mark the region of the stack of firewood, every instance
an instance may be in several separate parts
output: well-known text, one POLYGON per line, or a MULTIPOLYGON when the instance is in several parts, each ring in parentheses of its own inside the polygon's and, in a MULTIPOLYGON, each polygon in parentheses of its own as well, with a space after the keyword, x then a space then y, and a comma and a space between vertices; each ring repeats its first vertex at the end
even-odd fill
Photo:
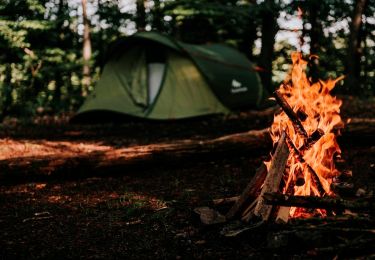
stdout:
POLYGON ((322 130, 318 128, 310 135, 308 135, 302 124, 308 117, 302 110, 294 111, 279 91, 275 91, 275 98, 276 100, 291 122, 297 134, 301 136, 304 141, 303 145, 297 149, 287 131, 281 130, 268 170, 265 164, 261 165, 240 196, 215 200, 214 205, 233 203, 233 205, 225 216, 207 207, 201 207, 194 210, 199 214, 202 222, 206 224, 212 224, 221 223, 235 219, 240 219, 247 224, 252 220, 259 222, 274 221, 278 223, 288 223, 291 207, 311 209, 324 209, 329 213, 338 213, 344 210, 375 211, 375 201, 373 197, 360 200, 361 201, 349 201, 343 200, 337 197, 327 196, 329 191, 325 190, 318 175, 308 162, 305 161, 304 154, 325 134, 322 130), (289 156, 293 156, 298 161, 309 171, 313 183, 320 195, 319 197, 313 196, 294 196, 292 192, 295 186, 302 186, 306 183, 302 171, 296 171, 295 175, 289 183, 287 187, 283 187, 283 179, 290 174, 287 165, 289 156), (282 190, 287 191, 282 194, 282 190))
MULTIPOLYGON (((303 154, 325 134, 321 129, 317 129, 310 137, 301 123, 306 119, 306 115, 302 110, 295 113, 283 96, 276 90, 275 95, 276 100, 285 113, 289 118, 293 125, 296 132, 305 140, 302 147, 298 149, 293 143, 291 139, 285 131, 282 131, 281 135, 277 143, 276 149, 272 157, 271 163, 268 172, 264 164, 259 168, 251 181, 247 186, 240 197, 226 215, 227 220, 240 216, 243 221, 247 222, 253 217, 258 217, 265 221, 269 220, 273 207, 269 202, 271 194, 279 191, 281 182, 285 173, 286 165, 289 155, 293 156, 308 169, 320 194, 324 194, 325 192, 317 174, 311 166, 303 159, 303 154)), ((276 221, 288 222, 290 207, 280 207, 276 215, 276 221)), ((305 179, 301 172, 297 172, 297 176, 294 176, 294 181, 287 190, 292 190, 294 185, 301 186, 305 184, 305 179)))

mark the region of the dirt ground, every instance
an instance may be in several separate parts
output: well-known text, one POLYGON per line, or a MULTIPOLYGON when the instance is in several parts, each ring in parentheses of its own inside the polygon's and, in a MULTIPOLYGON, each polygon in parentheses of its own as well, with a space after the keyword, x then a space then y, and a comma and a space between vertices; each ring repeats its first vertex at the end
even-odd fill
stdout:
MULTIPOLYGON (((260 230, 231 238, 221 236, 221 226, 204 226, 193 211, 195 207, 210 205, 212 199, 234 196, 240 193, 263 160, 267 158, 269 151, 260 151, 256 154, 228 155, 223 157, 188 160, 176 163, 119 169, 105 168, 102 172, 70 174, 68 179, 51 170, 49 178, 3 178, 0 187, 0 259, 68 258, 141 259, 150 258, 187 259, 196 258, 233 259, 254 258, 258 259, 279 258, 343 258, 351 257, 341 248, 321 254, 321 250, 316 250, 321 244, 302 244, 296 247, 275 248, 270 245, 269 231, 260 230)), ((0 129, 0 161, 12 158, 22 158, 37 153, 42 156, 48 156, 52 150, 58 149, 63 153, 78 154, 88 152, 92 149, 108 149, 163 142, 171 142, 183 139, 195 139, 200 140, 269 126, 273 116, 257 116, 255 112, 247 111, 229 116, 216 116, 192 120, 169 122, 144 122, 136 121, 119 124, 89 125, 73 125, 47 118, 39 118, 37 123, 24 124, 10 118, 0 129)), ((350 198, 375 192, 375 139, 367 142, 342 144, 342 160, 337 164, 340 170, 353 173, 350 180, 354 185, 342 195, 350 198)), ((375 118, 375 101, 345 97, 342 112, 345 120, 351 117, 375 118)), ((364 259, 375 257, 375 248, 370 245, 367 250, 353 250, 353 256, 364 259)), ((363 238, 364 234, 356 234, 351 240, 363 238)), ((225 214, 226 207, 218 209, 225 214)), ((371 220, 374 215, 366 215, 371 220)), ((81 168, 76 171, 86 171, 81 168)))

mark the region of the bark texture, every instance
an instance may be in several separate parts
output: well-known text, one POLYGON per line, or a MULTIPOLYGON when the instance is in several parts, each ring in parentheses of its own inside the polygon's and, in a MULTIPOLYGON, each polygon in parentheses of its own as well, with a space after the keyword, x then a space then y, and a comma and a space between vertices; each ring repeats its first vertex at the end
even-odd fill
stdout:
POLYGON ((364 12, 368 0, 357 0, 355 3, 355 7, 353 12, 352 19, 350 26, 350 33, 348 45, 347 63, 346 66, 347 77, 345 83, 348 89, 355 90, 358 94, 359 90, 358 89, 360 85, 359 78, 360 80, 360 60, 362 55, 361 40, 362 15, 364 12))
POLYGON ((84 64, 83 65, 83 96, 87 96, 88 87, 91 83, 90 68, 90 62, 92 51, 90 33, 90 22, 87 15, 87 0, 82 0, 82 13, 84 29, 83 36, 83 60, 84 64))

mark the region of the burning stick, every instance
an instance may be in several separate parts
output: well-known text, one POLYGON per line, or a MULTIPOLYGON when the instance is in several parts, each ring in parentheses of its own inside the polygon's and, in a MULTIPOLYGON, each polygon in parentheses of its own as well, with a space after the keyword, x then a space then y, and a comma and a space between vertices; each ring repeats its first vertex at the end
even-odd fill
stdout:
MULTIPOLYGON (((267 205, 266 206, 263 196, 265 193, 278 191, 283 174, 285 169, 286 163, 290 153, 288 147, 286 143, 286 133, 283 131, 278 141, 277 147, 273 156, 272 159, 268 174, 265 180, 257 203, 254 210, 254 215, 262 218, 263 221, 267 221, 271 213, 272 207, 273 206, 267 205)), ((246 222, 250 219, 245 219, 246 222)))
POLYGON ((245 209, 241 215, 241 220, 245 222, 248 222, 253 215, 254 209, 258 202, 259 198, 259 197, 253 201, 248 207, 249 208, 245 209))
POLYGON ((288 135, 286 133, 286 141, 288 145, 293 151, 293 153, 300 162, 306 165, 306 166, 310 172, 311 176, 315 183, 320 194, 322 195, 326 192, 325 191, 316 172, 315 171, 305 160, 300 152, 296 147, 288 135))
POLYGON ((299 149, 301 153, 303 153, 307 150, 311 148, 324 134, 324 131, 318 128, 317 130, 313 132, 311 136, 308 137, 308 138, 301 148, 299 149))
POLYGON ((297 110, 297 115, 299 119, 303 122, 307 119, 307 115, 301 108, 297 110))
POLYGON ((267 169, 264 163, 257 169, 255 174, 244 190, 241 195, 226 215, 227 220, 228 219, 232 219, 233 218, 241 212, 252 200, 256 199, 256 194, 260 189, 267 175, 267 169))
POLYGON ((350 201, 337 198, 322 197, 308 196, 291 196, 283 194, 277 193, 265 193, 263 196, 265 203, 269 205, 289 206, 293 207, 314 208, 327 209, 340 210, 349 209, 354 210, 358 210, 375 211, 375 202, 374 198, 366 200, 350 201))
POLYGON ((287 115, 292 122, 295 129, 297 133, 298 133, 306 139, 308 138, 308 137, 307 133, 297 115, 293 110, 285 99, 282 95, 277 89, 274 93, 275 95, 276 100, 283 110, 287 115))
POLYGON ((293 124, 294 127, 298 134, 299 134, 304 137, 304 143, 300 150, 301 153, 309 149, 324 135, 324 131, 320 129, 316 129, 311 136, 308 136, 308 135, 301 122, 301 121, 305 121, 307 117, 306 113, 299 109, 296 114, 291 107, 279 91, 277 90, 275 93, 276 100, 283 110, 287 115, 293 124))

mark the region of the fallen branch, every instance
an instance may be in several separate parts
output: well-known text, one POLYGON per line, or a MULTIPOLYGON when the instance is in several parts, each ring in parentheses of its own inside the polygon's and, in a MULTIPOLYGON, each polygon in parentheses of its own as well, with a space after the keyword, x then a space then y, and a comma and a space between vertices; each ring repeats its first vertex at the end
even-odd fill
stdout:
POLYGON ((261 130, 254 130, 242 133, 233 134, 213 139, 205 140, 184 140, 171 143, 165 143, 135 146, 127 148, 111 148, 104 150, 94 150, 91 152, 78 152, 66 154, 57 149, 49 155, 38 156, 22 157, 0 160, 0 179, 7 178, 26 178, 29 176, 48 176, 57 171, 62 174, 69 174, 69 170, 81 167, 86 171, 74 171, 74 177, 81 172, 91 175, 96 171, 105 168, 110 168, 134 166, 143 167, 158 164, 166 164, 171 165, 179 163, 189 157, 190 161, 215 158, 233 156, 246 153, 258 153, 267 149, 271 146, 271 142, 268 129, 261 130))
MULTIPOLYGON (((268 129, 262 129, 233 134, 214 139, 206 140, 184 140, 168 143, 155 144, 135 146, 127 148, 112 148, 105 150, 92 148, 90 152, 72 152, 67 155, 60 150, 49 147, 51 151, 46 155, 34 155, 11 158, 0 160, 0 180, 11 179, 44 178, 64 177, 66 176, 78 178, 85 174, 91 176, 97 171, 103 172, 103 168, 121 167, 122 172, 127 166, 142 166, 153 164, 178 163, 187 158, 195 158, 199 160, 203 158, 217 158, 221 156, 225 157, 246 154, 261 155, 271 148, 272 143, 268 129), (55 175, 56 171, 60 174, 55 175), (85 170, 77 170, 77 168, 85 170)), ((371 145, 375 144, 375 119, 359 119, 353 118, 342 130, 342 135, 338 137, 340 144, 361 145, 371 145)), ((43 146, 42 140, 39 144, 43 146)))
POLYGON ((212 200, 213 205, 217 206, 229 204, 236 203, 240 197, 241 196, 235 196, 231 197, 215 199, 212 200))
POLYGON ((342 210, 347 209, 354 210, 375 211, 375 200, 373 199, 350 201, 337 198, 320 197, 308 196, 291 196, 283 194, 272 192, 274 193, 267 193, 263 194, 263 198, 266 204, 271 205, 286 206, 308 208, 318 208, 323 209, 342 210))
POLYGON ((337 244, 337 245, 318 248, 314 248, 314 249, 309 251, 308 253, 313 256, 315 256, 315 257, 320 254, 328 254, 330 253, 335 255, 336 256, 340 255, 344 258, 348 258, 348 256, 352 256, 355 255, 358 257, 369 253, 373 253, 375 252, 375 248, 373 246, 375 242, 375 238, 370 238, 366 239, 357 239, 347 243, 337 244))

